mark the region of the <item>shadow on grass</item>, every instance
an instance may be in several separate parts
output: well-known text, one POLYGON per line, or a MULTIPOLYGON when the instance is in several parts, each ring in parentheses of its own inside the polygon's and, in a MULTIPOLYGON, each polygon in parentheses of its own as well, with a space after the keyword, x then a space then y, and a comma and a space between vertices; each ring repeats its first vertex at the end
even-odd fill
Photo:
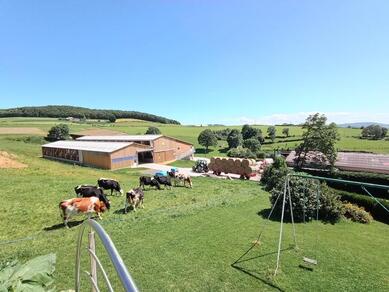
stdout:
MULTIPOLYGON (((278 290, 279 291, 285 291, 280 287, 275 284, 272 280, 255 270, 249 269, 240 265, 241 263, 248 262, 268 256, 274 255, 277 254, 277 251, 274 251, 258 255, 250 258, 244 259, 244 258, 256 245, 257 244, 253 244, 240 258, 230 265, 234 268, 241 272, 245 273, 245 274, 250 276, 273 288, 278 290)), ((282 249, 281 248, 281 253, 287 251, 291 250, 294 248, 290 246, 290 247, 282 249)))
MULTIPOLYGON (((271 209, 269 208, 267 209, 262 209, 261 211, 257 212, 257 215, 262 217, 264 219, 268 219, 272 221, 280 221, 280 214, 277 214, 274 210, 272 216, 271 215, 269 219, 269 215, 271 211, 271 209)), ((284 218, 284 222, 287 223, 290 218, 288 217, 290 216, 285 216, 284 218)))
POLYGON ((241 272, 245 273, 245 274, 250 276, 273 288, 279 291, 286 291, 281 288, 273 283, 271 281, 260 275, 256 275, 255 273, 257 272, 249 270, 248 270, 237 265, 232 264, 231 266, 241 272))
MULTIPOLYGON (((44 231, 51 231, 63 228, 65 228, 65 227, 64 223, 58 223, 60 224, 51 225, 53 226, 43 228, 44 231)), ((77 226, 83 223, 84 221, 85 220, 82 220, 78 221, 72 221, 68 222, 69 229, 77 226)))

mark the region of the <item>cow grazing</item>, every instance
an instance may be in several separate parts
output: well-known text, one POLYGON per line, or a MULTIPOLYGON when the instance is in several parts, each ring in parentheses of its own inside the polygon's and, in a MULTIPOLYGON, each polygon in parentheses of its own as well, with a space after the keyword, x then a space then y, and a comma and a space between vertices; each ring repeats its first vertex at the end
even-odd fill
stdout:
POLYGON ((169 177, 171 177, 174 181, 175 186, 178 185, 179 182, 183 182, 183 185, 185 188, 187 183, 191 189, 193 187, 192 180, 190 176, 186 174, 175 172, 168 172, 169 177))
POLYGON ((109 209, 109 202, 107 206, 106 203, 98 198, 93 196, 94 197, 80 198, 75 198, 63 201, 59 205, 61 215, 64 221, 64 225, 68 228, 68 222, 71 216, 81 214, 89 214, 96 213, 101 220, 101 213, 109 209))
POLYGON ((165 189, 167 186, 170 190, 172 186, 171 178, 169 176, 165 176, 155 175, 154 177, 159 183, 160 184, 165 186, 165 189))
POLYGON ((122 190, 120 185, 118 181, 111 179, 104 178, 100 178, 97 182, 99 187, 104 189, 105 190, 111 190, 111 196, 113 192, 113 191, 118 192, 119 192, 121 196, 123 194, 123 190, 122 190))
POLYGON ((78 197, 91 197, 93 196, 98 197, 102 195, 104 195, 103 191, 101 188, 91 185, 80 185, 75 187, 75 193, 76 193, 78 197))
POLYGON ((159 191, 161 189, 160 184, 155 178, 145 176, 141 176, 139 179, 139 187, 142 187, 143 191, 145 189, 145 185, 148 185, 152 187, 156 187, 159 191))
POLYGON ((136 211, 136 207, 139 207, 143 208, 144 197, 144 193, 142 189, 140 188, 134 188, 136 189, 132 189, 126 193, 126 198, 124 210, 124 213, 127 213, 128 205, 130 205, 134 211, 136 211))

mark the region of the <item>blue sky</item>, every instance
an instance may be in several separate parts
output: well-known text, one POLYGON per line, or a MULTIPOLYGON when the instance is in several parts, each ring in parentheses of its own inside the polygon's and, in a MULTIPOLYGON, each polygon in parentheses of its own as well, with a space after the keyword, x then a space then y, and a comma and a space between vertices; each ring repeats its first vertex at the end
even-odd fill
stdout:
POLYGON ((309 113, 319 111, 327 114, 330 120, 337 122, 370 121, 389 122, 389 1, 338 1, 269 0, 265 1, 188 1, 183 0, 147 1, 82 1, 36 1, 0 0, 0 108, 30 105, 65 104, 89 107, 144 111, 173 118, 187 124, 222 123, 226 124, 292 122, 300 121, 309 113))

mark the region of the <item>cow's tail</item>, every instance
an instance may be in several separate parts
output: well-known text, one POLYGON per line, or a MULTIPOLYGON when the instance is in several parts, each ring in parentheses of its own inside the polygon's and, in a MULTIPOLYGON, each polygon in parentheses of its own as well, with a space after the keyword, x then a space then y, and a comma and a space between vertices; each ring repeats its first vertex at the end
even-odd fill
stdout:
POLYGON ((194 187, 193 186, 191 177, 188 177, 188 180, 190 188, 194 187))

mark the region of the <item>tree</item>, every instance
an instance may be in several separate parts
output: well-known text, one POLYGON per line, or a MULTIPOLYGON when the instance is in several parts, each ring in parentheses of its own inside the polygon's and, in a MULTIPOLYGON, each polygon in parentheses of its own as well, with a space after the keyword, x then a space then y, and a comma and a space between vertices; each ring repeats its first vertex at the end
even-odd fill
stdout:
POLYGON ((261 143, 257 140, 259 139, 253 138, 249 138, 251 139, 244 140, 243 143, 243 147, 248 149, 254 153, 257 153, 261 148, 261 143))
POLYGON ((282 133, 287 137, 289 137, 289 128, 283 128, 282 133))
POLYGON ((68 125, 64 124, 58 124, 60 125, 53 126, 49 131, 46 139, 49 141, 53 141, 64 140, 68 139, 69 135, 69 129, 68 125))
POLYGON ((199 135, 198 138, 198 143, 206 148, 206 152, 208 153, 208 148, 211 146, 217 146, 217 139, 215 134, 212 130, 208 129, 204 129, 199 135))
POLYGON ((337 155, 337 151, 335 148, 335 143, 339 140, 339 136, 337 130, 336 124, 332 123, 326 126, 327 119, 325 115, 321 115, 317 113, 308 117, 302 127, 305 131, 302 136, 304 141, 296 148, 297 163, 297 167, 301 168, 305 162, 306 157, 309 151, 318 151, 324 154, 324 155, 329 162, 333 168, 337 155))
POLYGON ((148 128, 145 134, 152 134, 157 135, 161 134, 161 130, 160 132, 159 128, 152 126, 148 128))
POLYGON ((262 144, 263 140, 262 133, 261 129, 258 129, 246 124, 246 125, 243 126, 241 131, 243 139, 246 140, 252 138, 257 138, 262 144))
POLYGON ((227 142, 230 150, 232 148, 236 148, 241 145, 243 141, 241 133, 238 130, 234 129, 233 128, 227 138, 227 142))
POLYGON ((268 135, 274 144, 274 141, 276 137, 276 128, 273 126, 269 126, 271 127, 268 127, 267 131, 268 135))
POLYGON ((362 131, 362 137, 365 138, 377 140, 382 139, 386 136, 388 129, 380 126, 378 125, 371 125, 367 127, 365 127, 362 131))
POLYGON ((110 114, 108 115, 108 119, 111 123, 115 123, 116 119, 116 116, 114 114, 110 114))

